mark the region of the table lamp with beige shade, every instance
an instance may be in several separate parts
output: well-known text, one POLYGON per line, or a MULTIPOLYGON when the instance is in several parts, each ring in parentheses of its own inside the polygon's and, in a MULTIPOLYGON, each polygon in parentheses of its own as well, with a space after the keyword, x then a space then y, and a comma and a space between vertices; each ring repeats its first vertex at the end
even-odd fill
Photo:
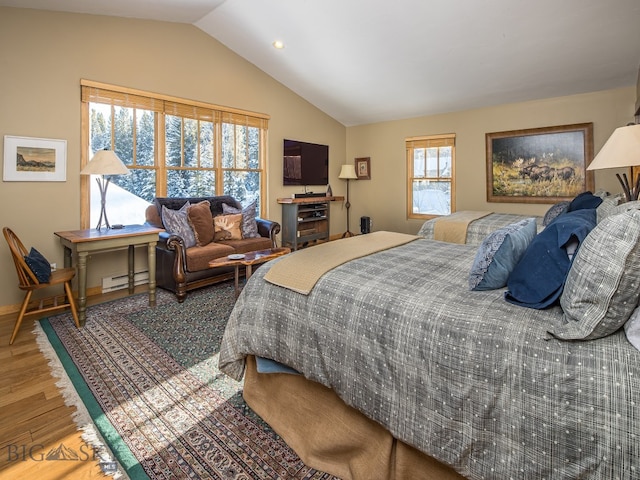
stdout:
POLYGON ((104 218, 104 226, 108 229, 112 228, 108 221, 106 213, 106 198, 107 188, 113 175, 127 175, 131 173, 114 151, 106 149, 96 152, 87 165, 80 172, 81 175, 99 175, 96 179, 101 196, 101 211, 96 230, 102 229, 104 218))
MULTIPOLYGON (((636 167, 640 166, 640 124, 631 124, 626 126, 617 128, 610 137, 587 168, 587 170, 594 170, 614 168, 636 167)), ((616 175, 624 191, 626 201, 630 201, 637 200, 640 192, 640 174, 636 178, 632 175, 630 183, 626 173, 616 175)))
POLYGON ((351 205, 349 199, 349 181, 353 180, 358 178, 355 169, 355 165, 348 164, 344 164, 341 168, 339 178, 347 181, 347 190, 346 201, 345 206, 347 210, 347 230, 342 236, 342 238, 350 237, 354 235, 350 230, 349 219, 349 210, 351 205))

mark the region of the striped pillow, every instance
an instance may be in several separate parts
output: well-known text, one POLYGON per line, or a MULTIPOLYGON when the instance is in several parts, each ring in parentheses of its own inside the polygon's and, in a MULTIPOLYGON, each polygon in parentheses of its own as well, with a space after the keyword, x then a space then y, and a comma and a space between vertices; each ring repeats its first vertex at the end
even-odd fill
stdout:
POLYGON ((636 307, 640 298, 640 210, 634 209, 605 218, 594 228, 580 246, 569 272, 560 301, 564 312, 563 324, 551 329, 550 333, 558 338, 569 340, 585 340, 599 338, 612 334, 622 327, 629 318, 636 307))

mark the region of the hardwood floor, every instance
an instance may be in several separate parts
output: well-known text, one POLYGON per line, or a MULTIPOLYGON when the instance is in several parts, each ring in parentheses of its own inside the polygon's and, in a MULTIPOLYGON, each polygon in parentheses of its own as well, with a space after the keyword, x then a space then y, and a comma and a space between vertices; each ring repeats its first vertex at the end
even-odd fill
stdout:
MULTIPOLYGON (((75 407, 67 407, 60 392, 56 386, 45 357, 41 354, 32 331, 36 320, 28 318, 24 321, 13 345, 8 344, 15 321, 16 314, 0 315, 0 363, 4 366, 0 372, 0 479, 16 478, 45 480, 66 478, 81 479, 110 478, 103 474, 97 461, 92 458, 93 451, 82 439, 72 418, 75 407), (47 453, 61 445, 77 453, 79 460, 46 460, 47 453)), ((127 289, 87 299, 90 305, 125 296, 127 289)), ((136 292, 146 291, 146 286, 137 287, 136 292)))

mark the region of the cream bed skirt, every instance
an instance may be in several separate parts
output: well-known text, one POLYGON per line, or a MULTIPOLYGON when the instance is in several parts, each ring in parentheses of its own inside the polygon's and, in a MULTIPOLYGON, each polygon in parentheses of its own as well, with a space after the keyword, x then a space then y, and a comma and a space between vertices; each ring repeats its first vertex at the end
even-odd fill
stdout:
POLYGON ((460 475, 449 467, 397 440, 380 425, 347 405, 331 390, 302 376, 282 373, 258 374, 256 368, 255 357, 247 357, 243 395, 247 404, 283 438, 308 466, 334 475, 346 480, 436 480, 463 479, 460 475))

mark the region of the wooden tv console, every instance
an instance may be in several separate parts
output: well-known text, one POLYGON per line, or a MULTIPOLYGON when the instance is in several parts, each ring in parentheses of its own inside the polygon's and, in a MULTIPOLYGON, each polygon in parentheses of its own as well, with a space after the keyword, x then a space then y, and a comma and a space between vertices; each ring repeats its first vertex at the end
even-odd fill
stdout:
POLYGON ((329 226, 330 210, 330 201, 344 201, 344 196, 329 196, 315 197, 290 198, 286 197, 277 199, 278 203, 282 205, 282 246, 295 250, 321 242, 328 241, 330 236, 329 226))

